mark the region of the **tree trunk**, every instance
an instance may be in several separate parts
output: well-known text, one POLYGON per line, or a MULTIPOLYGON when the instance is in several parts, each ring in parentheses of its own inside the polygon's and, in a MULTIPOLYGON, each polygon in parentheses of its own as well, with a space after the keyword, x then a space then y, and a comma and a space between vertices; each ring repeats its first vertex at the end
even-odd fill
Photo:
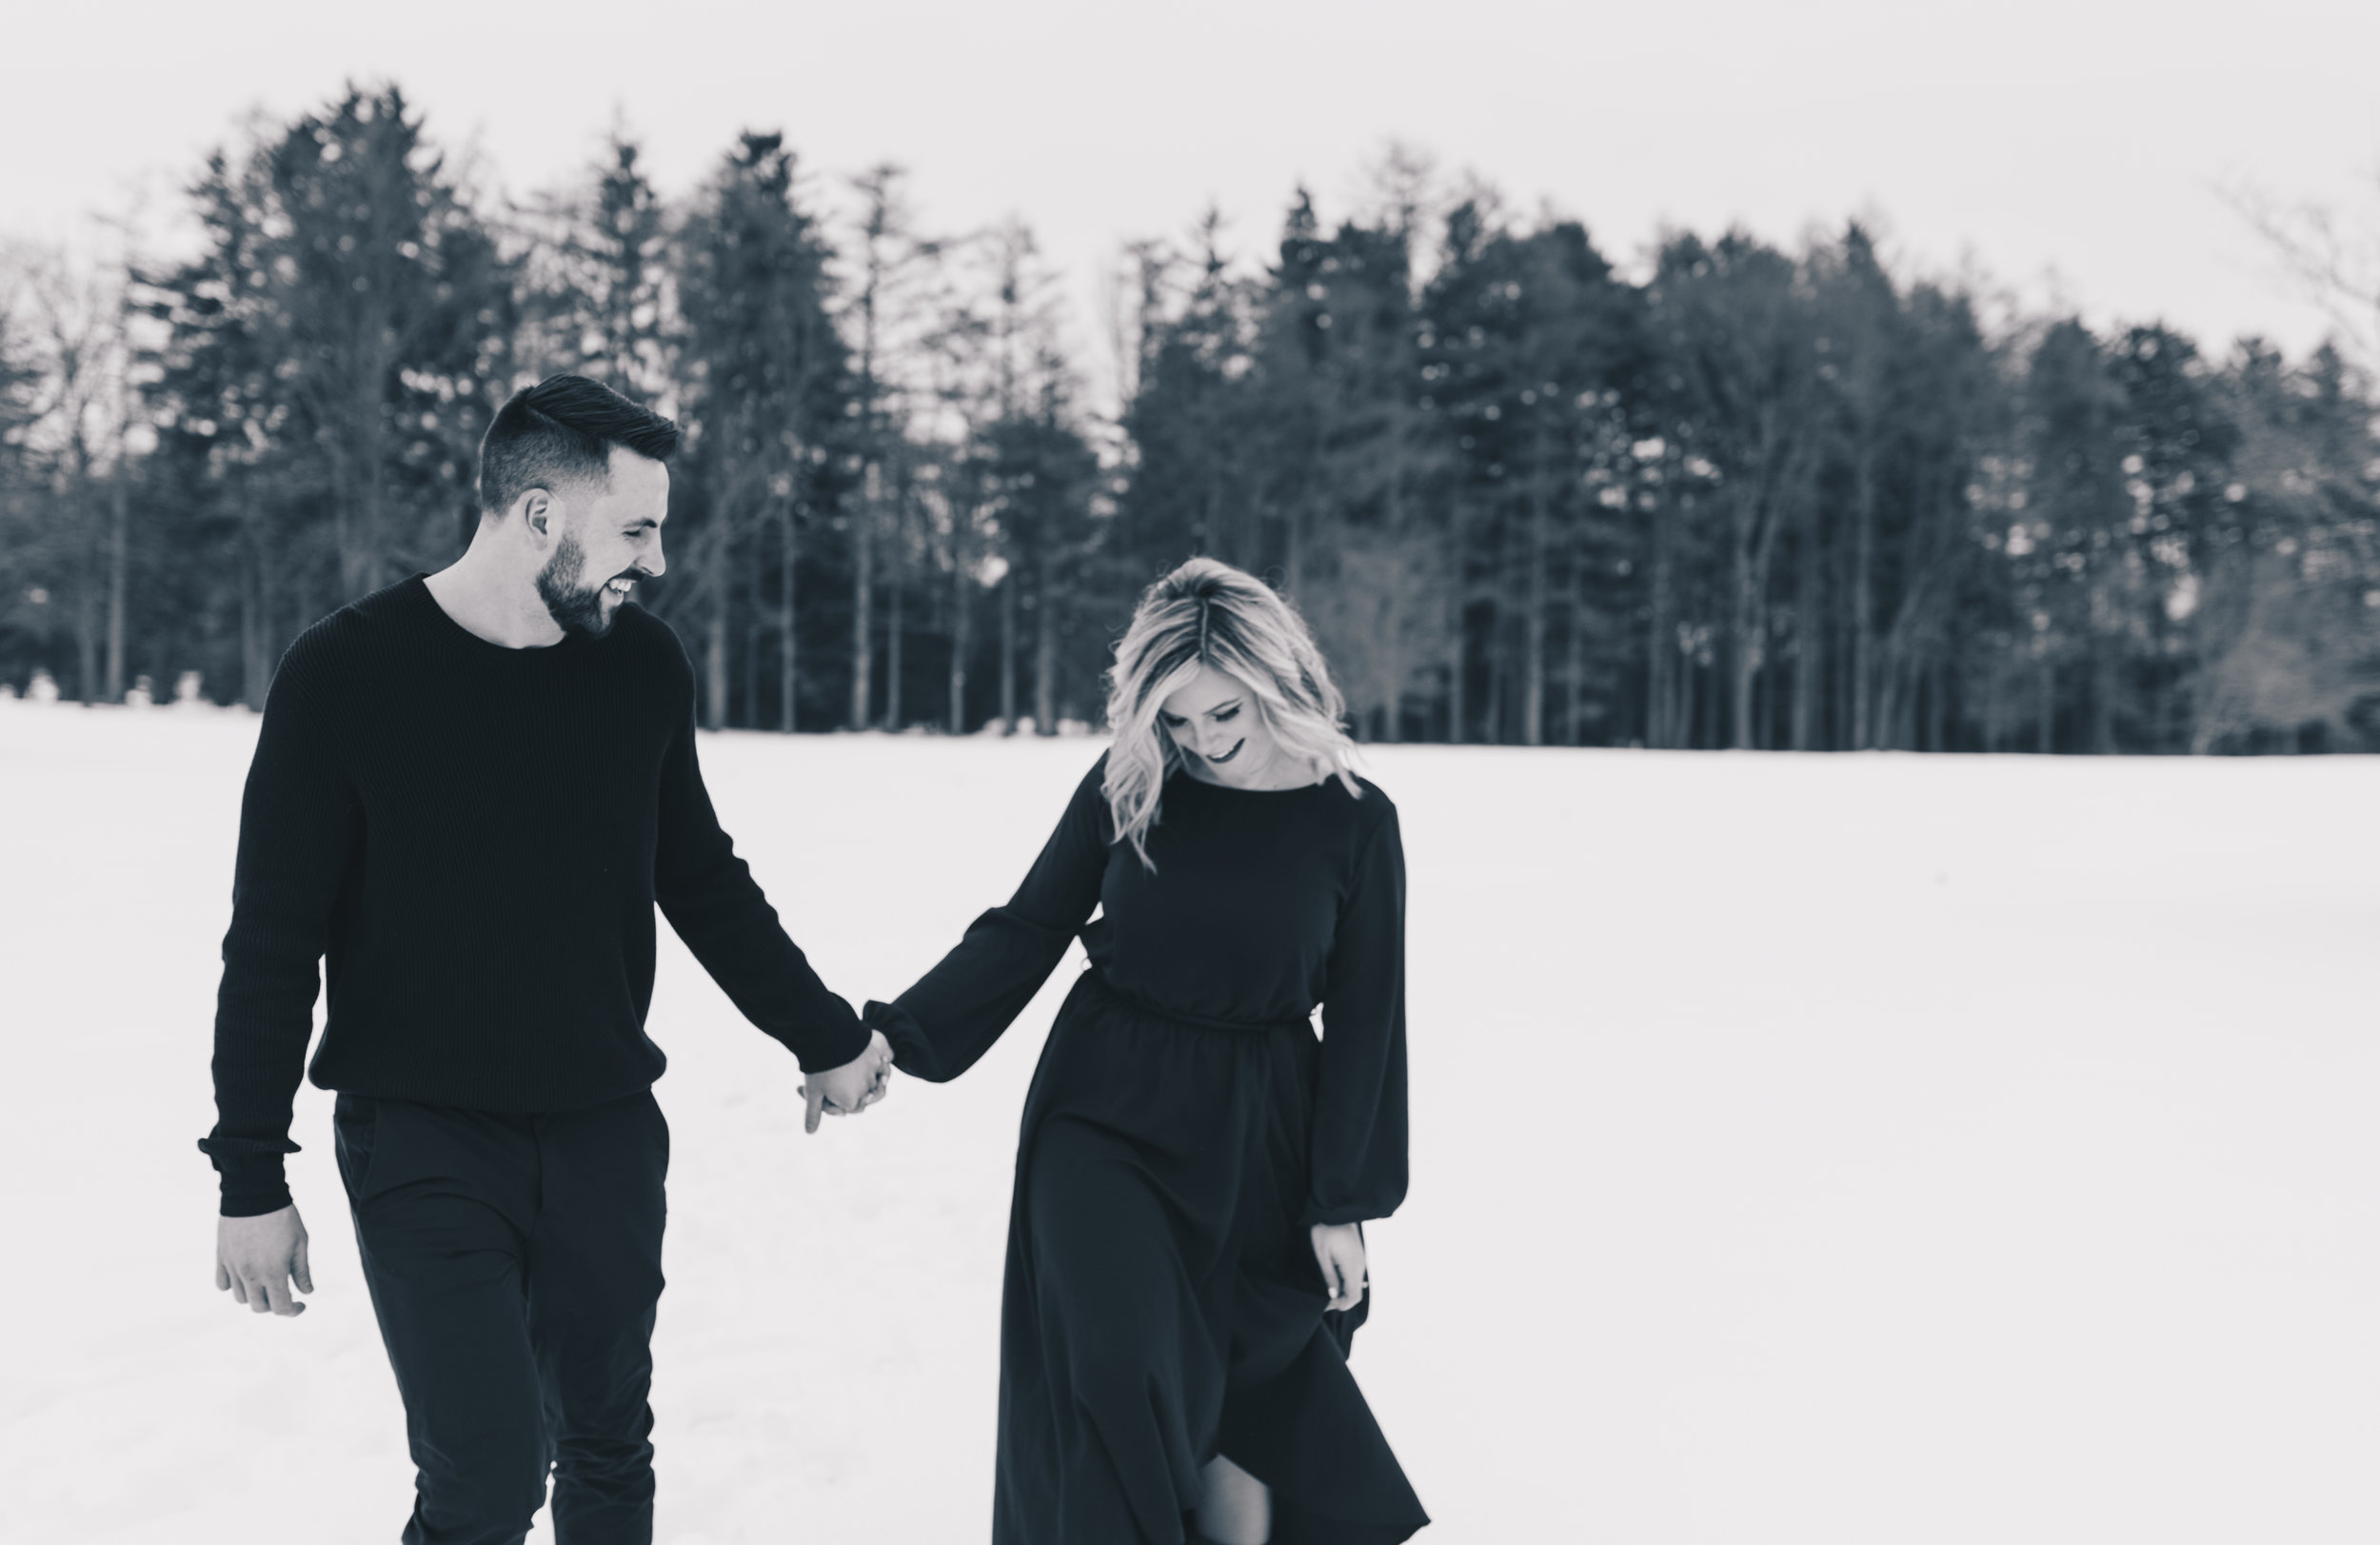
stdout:
POLYGON ((2108 657, 2112 642, 2104 635, 2094 637, 2092 680, 2092 748, 2094 754, 2111 755, 2116 751, 2113 719, 2116 674, 2113 662, 2108 657))
POLYGON ((724 531, 712 543, 717 560, 711 568, 714 590, 706 624, 705 667, 705 727, 715 731, 725 727, 729 681, 728 636, 732 547, 724 531))
POLYGON ((902 728, 902 681, 904 666, 904 591, 902 570, 893 565, 887 572, 886 666, 885 710, 883 724, 887 730, 897 732, 902 728))
POLYGON ((1487 587, 1486 604, 1488 614, 1485 638, 1488 677, 1482 706, 1481 743, 1497 745, 1507 742, 1508 734, 1504 715, 1506 706, 1508 648, 1505 637, 1509 630, 1501 601, 1503 580, 1500 572, 1487 587))
POLYGON ((1936 660, 1928 673, 1927 729, 1928 749, 1938 753, 1949 750, 1948 671, 1943 662, 1936 660))
POLYGON ((367 353, 352 383, 348 406, 352 442, 347 453, 347 494, 353 507, 342 510, 341 536, 342 601, 355 599, 379 587, 384 493, 383 410, 390 365, 375 350, 367 353))
MULTIPOLYGON (((1574 549, 1571 569, 1571 592, 1568 608, 1565 672, 1568 697, 1564 726, 1566 744, 1586 745, 1585 722, 1586 696, 1585 683, 1586 663, 1585 637, 1588 612, 1587 567, 1583 554, 1574 549)), ((1625 731, 1625 724, 1614 726, 1616 732, 1625 731)))
POLYGON ((109 566, 109 595, 106 642, 106 701, 122 702, 124 693, 128 550, 129 545, 129 462, 120 449, 112 477, 109 566))
POLYGON ((1539 464, 1532 487, 1530 536, 1527 562, 1521 733, 1524 745, 1537 746, 1544 744, 1545 659, 1550 591, 1547 573, 1551 559, 1546 504, 1543 434, 1539 431, 1539 464))
POLYGON ((1819 687, 1824 678, 1824 655, 1819 619, 1820 573, 1817 505, 1814 501, 1805 510, 1804 542, 1796 577, 1798 597, 1794 624, 1795 657, 1791 708, 1790 743, 1795 751, 1808 751, 1814 744, 1819 687))
POLYGON ((854 731, 867 728, 872 690, 873 656, 873 527, 879 507, 880 469, 873 461, 865 467, 863 502, 853 523, 853 661, 848 725, 854 731))
POLYGON ((1897 737, 1902 719, 1901 706, 1905 671, 1900 650, 1889 636, 1881 644, 1877 665, 1876 696, 1873 710, 1873 747, 1878 749, 1906 749, 1897 737))
POLYGON ((1874 499, 1872 456, 1862 454, 1858 464, 1854 509, 1854 522, 1850 593, 1847 602, 1851 616, 1851 745, 1857 750, 1874 747, 1874 678, 1873 573, 1874 535, 1874 499))
POLYGON ((743 633, 742 664, 743 667, 743 704, 745 712, 738 727, 757 729, 764 727, 759 704, 761 701, 761 666, 767 631, 760 594, 756 593, 743 633))
POLYGON ((356 577, 350 584, 348 600, 368 593, 381 586, 381 534, 383 530, 383 488, 375 453, 372 463, 364 466, 362 486, 364 501, 354 534, 359 545, 356 556, 356 577))
POLYGON ((707 623, 705 659, 705 727, 715 731, 724 728, 726 701, 728 693, 728 621, 723 597, 714 606, 707 623))
POLYGON ((267 628, 264 613, 263 557, 252 516, 244 517, 240 559, 240 616, 242 661, 242 702, 249 710, 261 712, 266 703, 271 668, 266 644, 267 628))
POLYGON ((1652 526, 1649 620, 1647 628, 1646 743, 1653 748, 1668 748, 1676 745, 1684 721, 1674 710, 1679 692, 1679 665, 1674 596, 1674 563, 1672 527, 1661 500, 1648 515, 1652 526))
POLYGON ((1739 514, 1734 547, 1730 650, 1732 670, 1730 746, 1749 749, 1754 743, 1753 686, 1761 664, 1761 620, 1749 522, 1753 518, 1739 514))
POLYGON ((1698 654, 1689 658, 1681 649, 1678 670, 1678 705, 1670 720, 1679 750, 1718 750, 1718 742, 1712 734, 1712 703, 1716 703, 1716 693, 1708 678, 1715 672, 1703 665, 1698 654))
POLYGON ((783 733, 794 733, 797 727, 798 648, 796 575, 798 555, 798 529, 795 511, 788 507, 782 516, 781 580, 778 628, 781 643, 780 666, 780 728, 783 733))
POLYGON ((336 444, 336 436, 329 458, 331 474, 329 487, 332 509, 333 539, 339 565, 339 583, 342 600, 353 599, 358 592, 352 590, 355 545, 354 529, 357 494, 350 449, 336 444))
POLYGON ((1447 629, 1448 709, 1447 743, 1464 743, 1467 737, 1467 715, 1465 668, 1467 618, 1464 598, 1466 581, 1460 510, 1454 514, 1454 528, 1450 535, 1451 558, 1443 593, 1448 615, 1447 629))
POLYGON ((86 475, 77 480, 76 498, 81 552, 76 588, 76 624, 78 653, 78 698, 85 705, 109 700, 101 696, 102 683, 100 675, 101 621, 100 616, 101 552, 92 514, 90 479, 86 475))
POLYGON ((1408 529, 1404 497, 1405 469, 1402 448, 1415 426, 1410 419, 1404 419, 1401 431, 1390 434, 1383 529, 1398 579, 1391 602, 1382 611, 1381 645, 1385 664, 1382 741, 1395 744, 1402 740, 1402 709, 1408 667, 1406 658, 1406 607, 1412 589, 1408 583, 1413 544, 1408 529))
POLYGON ((1016 665, 1017 644, 1017 591, 1021 576, 1013 564, 1000 584, 1000 715, 1003 735, 1014 735, 1017 727, 1017 676, 1016 665))
POLYGON ((1294 601, 1302 596, 1302 578, 1304 555, 1303 501, 1294 496, 1288 503, 1284 523, 1285 552, 1284 556, 1285 592, 1294 601))
POLYGON ((1045 737, 1057 734, 1056 684, 1059 594, 1058 565, 1055 552, 1045 549, 1041 557, 1037 592, 1035 655, 1034 721, 1037 734, 1045 737))
POLYGON ((968 602, 968 582, 963 562, 954 548, 951 583, 951 602, 953 609, 952 641, 948 678, 948 731, 956 736, 965 732, 965 693, 968 652, 971 644, 971 613, 968 602))

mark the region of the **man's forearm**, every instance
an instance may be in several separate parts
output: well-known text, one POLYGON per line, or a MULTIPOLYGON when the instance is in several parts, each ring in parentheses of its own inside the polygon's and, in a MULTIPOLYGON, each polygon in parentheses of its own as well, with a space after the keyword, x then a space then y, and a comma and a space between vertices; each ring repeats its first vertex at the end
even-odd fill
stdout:
POLYGON ((312 1028, 313 975, 307 970, 302 1000, 294 991, 248 993, 237 951, 228 946, 226 979, 219 1001, 212 1071, 218 1115, 215 1128, 198 1146, 211 1158, 222 1179, 222 1216, 248 1217, 272 1212, 291 1201, 285 1180, 284 1155, 301 1150, 288 1137, 296 1090, 303 1077, 304 1058, 312 1028))
POLYGON ((282 1156, 298 1149, 288 1138, 296 1090, 301 1080, 332 912, 359 829, 356 803, 326 728, 312 713, 299 676, 286 661, 273 683, 243 798, 231 921, 223 943, 223 972, 216 1003, 212 1070, 219 1121, 201 1144, 223 1178, 224 1217, 256 1216, 288 1204, 282 1156))
POLYGON ((750 1021, 792 1051, 805 1073, 843 1066, 866 1049, 869 1036, 847 1001, 828 989, 783 929, 773 909, 746 875, 742 881, 749 890, 749 903, 733 924, 724 926, 720 912, 705 908, 684 910, 664 901, 663 911, 699 962, 750 1021))

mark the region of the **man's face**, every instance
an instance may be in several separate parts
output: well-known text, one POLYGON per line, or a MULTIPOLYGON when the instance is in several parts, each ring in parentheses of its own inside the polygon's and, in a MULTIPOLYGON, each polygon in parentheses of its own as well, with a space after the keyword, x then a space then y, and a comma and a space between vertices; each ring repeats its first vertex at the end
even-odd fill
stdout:
POLYGON ((660 576, 665 570, 661 527, 667 515, 668 474, 665 465, 617 446, 610 451, 608 482, 552 491, 548 530, 553 544, 549 558, 536 577, 538 592, 555 622, 566 630, 600 637, 607 632, 638 579, 660 576))

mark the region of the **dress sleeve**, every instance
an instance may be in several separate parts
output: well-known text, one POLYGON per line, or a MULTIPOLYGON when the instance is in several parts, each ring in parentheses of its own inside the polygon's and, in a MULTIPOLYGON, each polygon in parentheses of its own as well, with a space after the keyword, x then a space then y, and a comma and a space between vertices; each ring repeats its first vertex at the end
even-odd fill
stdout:
POLYGON ((684 706, 663 764, 654 868, 655 898, 674 931, 747 1020, 794 1053, 805 1073, 839 1067, 864 1053, 869 1040, 846 1001, 824 985, 785 929, 719 821, 699 769, 693 714, 692 668, 682 653, 684 706))
POLYGON ((282 663, 270 686, 242 802, 229 929, 224 940, 211 1065, 219 1120, 201 1144, 220 1175, 223 1216, 258 1216, 289 1205, 283 1156, 298 1150, 288 1134, 319 987, 319 966, 360 828, 360 803, 339 758, 322 704, 327 691, 311 679, 309 659, 294 649, 282 663))
POLYGON ((1367 839, 1343 902, 1327 968, 1321 1048, 1309 1156, 1308 1224, 1355 1222, 1387 1217, 1402 1201, 1408 1183, 1407 1077, 1403 992, 1405 877, 1398 825, 1392 806, 1367 839))
POLYGON ((1037 994, 1098 903, 1108 849, 1103 755, 1084 777, 1038 859, 1008 904, 986 911, 970 925, 960 942, 929 972, 890 1004, 871 1000, 865 1008, 865 1023, 885 1033, 902 1071, 929 1081, 946 1081, 966 1071, 984 1054, 1037 994))

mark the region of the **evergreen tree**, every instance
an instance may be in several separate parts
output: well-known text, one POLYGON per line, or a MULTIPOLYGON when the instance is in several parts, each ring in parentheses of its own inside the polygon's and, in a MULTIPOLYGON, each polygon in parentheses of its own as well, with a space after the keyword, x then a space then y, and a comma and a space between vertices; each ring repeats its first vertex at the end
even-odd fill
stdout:
POLYGON ((1082 719, 1091 715, 1081 685, 1095 679, 1099 667, 1077 590, 1098 532, 1091 511, 1101 476, 1097 455, 1078 426, 1061 361, 1045 355, 1036 363, 1033 396, 983 429, 985 473, 993 492, 990 514, 1006 568, 1000 582, 1004 622, 1002 718, 1013 729, 1018 719, 1012 667, 1018 610, 1028 613, 1031 632, 1031 718, 1038 734, 1055 735, 1060 716, 1082 719), (1074 666, 1061 680, 1061 664, 1074 666))
POLYGON ((1117 348, 1125 396, 1113 426, 1084 414, 1030 237, 1014 223, 962 243, 919 236, 891 167, 857 178, 858 217, 841 248, 809 211, 780 137, 748 133, 683 210, 652 188, 633 141, 616 133, 589 178, 509 219, 501 248, 395 88, 356 89, 208 162, 188 191, 202 241, 174 265, 12 263, 0 276, 0 676, 21 684, 38 668, 90 700, 188 671, 257 703, 289 638, 351 594, 450 555, 471 518, 471 454, 491 407, 519 382, 563 367, 605 378, 684 420, 668 578, 652 595, 700 655, 704 719, 712 725, 1056 723, 1096 713, 1106 649, 1142 584, 1197 551, 1263 573, 1304 611, 1335 662, 1359 735, 1521 743, 2132 752, 2318 749, 2380 744, 2380 465, 2370 385, 2330 349, 2294 363, 2252 340, 2218 362, 2177 329, 2031 318, 1990 331, 1965 287, 1905 279, 1859 225, 1789 251, 1741 234, 1667 238, 1641 286, 1616 275, 1576 222, 1512 219, 1484 184, 1447 197, 1416 155, 1396 155, 1359 217, 1332 222, 1300 192, 1261 265, 1232 263, 1212 210, 1185 244, 1136 243, 1117 348))
POLYGON ((2380 670, 2380 449, 2368 399, 2337 350, 2327 347, 2294 368, 2260 341, 2249 340, 2220 381, 2224 419, 2238 431, 2228 481, 2203 507, 2192 540, 2193 583, 2181 608, 2198 670, 2190 701, 2192 751, 2330 749, 2370 743, 2380 670))
POLYGON ((527 246, 519 353, 526 374, 540 378, 562 370, 585 374, 665 411, 675 404, 667 209, 640 167, 642 147, 616 128, 587 183, 562 195, 536 201, 526 218, 527 246))
POLYGON ((855 452, 860 465, 860 484, 846 512, 851 591, 849 728, 860 729, 875 722, 877 604, 880 588, 885 600, 886 662, 883 723, 901 727, 901 674, 905 664, 903 598, 913 566, 909 561, 913 523, 906 491, 917 465, 908 440, 922 392, 918 374, 922 312, 931 311, 942 272, 942 243, 919 235, 905 200, 903 169, 887 162, 852 180, 861 204, 843 320, 852 353, 855 452))
POLYGON ((703 644, 705 722, 715 727, 733 722, 794 730, 801 711, 799 574, 804 530, 832 519, 851 474, 847 420, 853 407, 844 349, 829 315, 828 248, 817 222, 795 196, 795 160, 780 134, 746 132, 725 159, 681 234, 677 282, 684 323, 683 400, 690 434, 688 519, 680 541, 687 558, 685 581, 669 591, 672 615, 691 624, 703 644), (762 708, 761 664, 772 642, 777 668, 772 713, 762 708), (741 654, 745 678, 740 698, 731 697, 731 654, 741 654))
POLYGON ((509 347, 516 316, 511 278, 488 232, 425 138, 398 88, 350 89, 336 104, 301 117, 266 153, 274 220, 262 256, 271 303, 272 347, 288 374, 292 439, 306 443, 319 465, 337 569, 332 596, 343 601, 379 587, 402 568, 441 565, 456 553, 471 521, 475 445, 510 382, 509 347))
POLYGON ((239 700, 260 711, 281 649, 322 607, 327 592, 307 580, 328 569, 334 557, 325 532, 308 519, 314 483, 290 431, 297 404, 282 362, 285 332, 276 305, 268 230, 274 220, 272 193, 261 155, 239 160, 217 150, 189 192, 204 237, 197 255, 180 266, 138 276, 144 312, 156 324, 157 342, 145 362, 147 412, 157 439, 151 480, 179 513, 172 535, 186 572, 206 572, 209 639, 228 642, 185 660, 215 680, 237 680, 239 700))
POLYGON ((1682 442, 1716 471, 1712 504, 1721 514, 1724 572, 1717 577, 1726 647, 1727 744, 1743 748, 1768 743, 1756 697, 1769 658, 1772 570, 1781 539, 1812 497, 1822 448, 1816 329, 1799 267, 1788 255, 1738 232, 1707 247, 1692 237, 1673 241, 1658 256, 1651 298, 1682 442))

